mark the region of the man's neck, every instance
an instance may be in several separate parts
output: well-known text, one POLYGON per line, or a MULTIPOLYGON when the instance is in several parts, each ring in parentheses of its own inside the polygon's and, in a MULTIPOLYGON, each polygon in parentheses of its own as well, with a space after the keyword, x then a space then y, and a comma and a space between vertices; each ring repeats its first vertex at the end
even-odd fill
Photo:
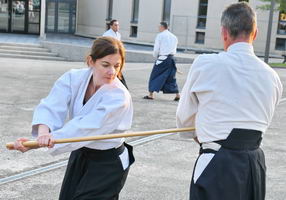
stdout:
POLYGON ((228 41, 225 45, 225 50, 226 50, 232 45, 236 43, 242 42, 247 43, 251 45, 253 44, 253 40, 250 38, 239 38, 232 40, 228 41))

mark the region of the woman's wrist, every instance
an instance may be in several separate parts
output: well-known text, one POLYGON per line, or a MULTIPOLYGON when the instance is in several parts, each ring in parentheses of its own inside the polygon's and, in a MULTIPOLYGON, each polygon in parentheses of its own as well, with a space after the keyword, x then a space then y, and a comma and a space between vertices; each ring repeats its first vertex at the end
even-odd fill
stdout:
POLYGON ((48 126, 44 124, 39 124, 38 130, 38 134, 39 136, 44 135, 49 135, 50 134, 50 130, 48 126))

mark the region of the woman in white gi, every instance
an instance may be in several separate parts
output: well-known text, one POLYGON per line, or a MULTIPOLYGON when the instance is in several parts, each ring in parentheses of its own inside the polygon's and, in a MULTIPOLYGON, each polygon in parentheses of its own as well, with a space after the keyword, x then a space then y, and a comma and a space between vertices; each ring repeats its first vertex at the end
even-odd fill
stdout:
MULTIPOLYGON (((32 125, 32 134, 37 137, 38 145, 49 147, 51 155, 55 155, 66 152, 72 152, 70 156, 59 199, 62 200, 84 200, 88 199, 99 200, 113 200, 119 198, 119 193, 125 183, 130 165, 135 161, 132 152, 132 147, 124 143, 124 138, 87 142, 59 144, 54 145, 55 139, 89 136, 107 134, 117 132, 123 132, 131 127, 133 111, 131 97, 128 91, 116 76, 120 76, 125 60, 125 51, 121 41, 108 37, 101 37, 94 41, 90 54, 87 58, 87 63, 90 68, 70 70, 60 77, 55 83, 49 95, 41 101, 34 113, 32 125), (68 112, 70 120, 65 123, 68 112)), ((15 144, 15 149, 25 152, 30 149, 23 146, 21 143, 28 140, 24 138, 19 138, 15 144)))

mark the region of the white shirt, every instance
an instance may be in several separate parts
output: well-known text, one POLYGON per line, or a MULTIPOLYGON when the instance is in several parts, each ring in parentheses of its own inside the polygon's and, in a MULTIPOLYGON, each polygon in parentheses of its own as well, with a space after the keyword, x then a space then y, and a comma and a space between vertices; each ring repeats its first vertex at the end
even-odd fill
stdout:
POLYGON ((109 36, 119 40, 121 40, 121 34, 117 31, 118 32, 114 32, 110 27, 110 29, 106 31, 103 35, 104 36, 109 36))
POLYGON ((176 36, 169 31, 167 30, 164 31, 159 33, 158 33, 156 37, 153 52, 153 56, 157 58, 157 57, 162 56, 166 56, 170 54, 175 55, 176 53, 177 45, 178 41, 176 36))
MULTIPOLYGON (((114 133, 123 132, 131 128, 133 112, 133 108, 130 94, 123 84, 116 78, 111 84, 106 84, 100 87, 94 95, 83 105, 83 102, 87 87, 92 75, 92 70, 88 68, 68 71, 58 79, 47 97, 41 100, 34 113, 32 124, 32 132, 33 136, 38 136, 38 124, 45 124, 50 128, 53 139, 57 139, 91 136, 114 133), (69 121, 65 124, 68 112, 69 114, 69 121)), ((98 149, 108 149, 120 146, 124 142, 124 138, 116 138, 118 139, 99 140, 95 141, 59 144, 57 144, 49 151, 53 155, 68 152, 78 149, 84 146, 89 148, 98 149)))
POLYGON ((196 133, 188 135, 195 138, 196 134, 200 143, 226 139, 233 128, 240 128, 260 130, 264 133, 270 124, 274 113, 274 110, 282 96, 282 84, 276 72, 265 63, 255 56, 252 45, 241 42, 230 46, 227 51, 219 54, 200 55, 194 62, 191 68, 181 94, 181 98, 177 110, 176 118, 178 127, 185 127, 196 126, 196 133))

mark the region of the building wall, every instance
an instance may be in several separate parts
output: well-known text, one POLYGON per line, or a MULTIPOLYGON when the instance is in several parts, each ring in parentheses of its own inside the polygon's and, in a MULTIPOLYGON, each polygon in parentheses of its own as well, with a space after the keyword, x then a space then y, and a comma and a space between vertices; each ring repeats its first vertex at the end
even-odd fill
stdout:
POLYGON ((78 0, 77 3, 77 19, 76 34, 78 35, 94 37, 98 36, 101 33, 105 31, 105 23, 107 8, 107 1, 105 0, 78 0))
MULTIPOLYGON (((158 32, 158 28, 160 21, 161 23, 163 4, 163 0, 155 0, 157 1, 151 0, 139 0, 140 4, 139 5, 139 13, 138 30, 138 34, 137 38, 132 38, 133 41, 139 41, 145 43, 153 43, 155 37, 158 32)), ((130 38, 126 37, 125 39, 127 40, 130 38)))
MULTIPOLYGON (((113 3, 113 9, 112 18, 118 20, 120 24, 120 32, 122 36, 122 39, 125 40, 125 38, 129 36, 129 25, 131 17, 132 1, 130 0, 123 0, 117 1, 119 0, 114 0, 113 3)), ((98 33, 101 34, 103 33, 98 33)))
MULTIPOLYGON (((199 7, 199 0, 172 0, 170 25, 170 29, 178 38, 180 48, 220 49, 222 48, 220 20, 221 14, 225 7, 230 4, 239 1, 235 0, 209 0, 208 3, 206 29, 201 29, 197 28, 197 24, 199 7), (203 44, 196 43, 196 32, 201 32, 205 33, 205 39, 203 44)), ((163 4, 163 0, 139 0, 139 17, 138 24, 131 24, 132 6, 133 0, 122 0, 118 1, 114 0, 112 18, 119 20, 120 26, 120 32, 122 36, 122 40, 132 42, 153 44, 155 38, 158 31, 158 26, 162 18, 163 4), (134 25, 138 27, 137 37, 131 37, 130 34, 132 25, 134 25)), ((106 21, 108 5, 107 0, 78 0, 77 19, 77 29, 76 34, 79 35, 95 37, 100 36, 106 29, 106 21)), ((257 10, 256 7, 263 3, 258 0, 248 0, 251 7, 256 9, 257 17, 259 33, 254 45, 257 52, 264 52, 268 25, 269 11, 257 10)), ((286 38, 286 35, 277 35, 278 17, 279 12, 274 12, 270 50, 271 54, 281 54, 281 51, 275 50, 275 46, 276 38, 286 38)))

